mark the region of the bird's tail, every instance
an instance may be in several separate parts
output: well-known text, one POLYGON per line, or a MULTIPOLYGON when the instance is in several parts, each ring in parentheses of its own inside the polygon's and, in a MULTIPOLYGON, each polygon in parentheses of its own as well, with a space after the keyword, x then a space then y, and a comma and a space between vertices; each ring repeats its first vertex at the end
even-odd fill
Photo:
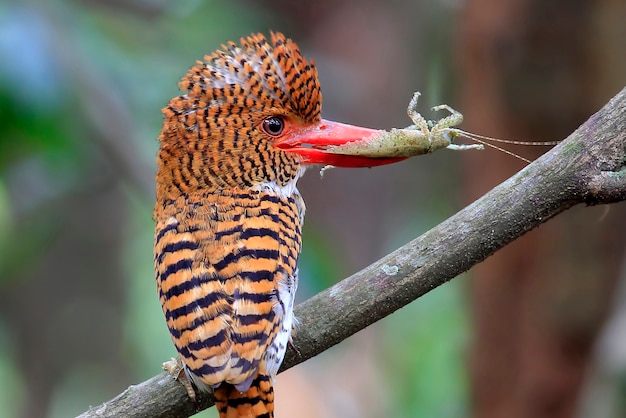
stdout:
POLYGON ((220 418, 274 418, 274 398, 272 377, 260 373, 253 381, 249 389, 245 392, 241 392, 232 385, 224 383, 214 390, 215 401, 219 414, 220 418))

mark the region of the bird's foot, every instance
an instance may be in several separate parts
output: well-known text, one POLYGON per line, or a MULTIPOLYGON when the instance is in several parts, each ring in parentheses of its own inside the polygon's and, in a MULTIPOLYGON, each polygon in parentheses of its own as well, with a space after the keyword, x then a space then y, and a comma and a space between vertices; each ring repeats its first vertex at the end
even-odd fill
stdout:
POLYGON ((186 390, 189 397, 193 403, 197 405, 196 398, 196 393, 192 383, 188 375, 185 370, 183 363, 179 356, 166 362, 164 362, 162 366, 164 370, 168 372, 172 378, 182 384, 186 390))

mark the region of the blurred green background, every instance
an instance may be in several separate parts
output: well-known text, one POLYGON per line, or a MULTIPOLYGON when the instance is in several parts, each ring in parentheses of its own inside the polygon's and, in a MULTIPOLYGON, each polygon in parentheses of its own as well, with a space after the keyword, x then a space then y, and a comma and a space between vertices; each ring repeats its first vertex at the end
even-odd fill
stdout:
MULTIPOLYGON (((0 417, 72 417, 161 371, 161 363, 175 354, 156 295, 152 266, 152 211, 157 135, 162 124, 160 109, 178 92, 177 82, 190 65, 225 42, 255 32, 281 31, 296 40, 307 57, 315 58, 320 73, 326 118, 378 128, 408 126, 405 108, 414 90, 422 90, 422 110, 439 103, 454 104, 458 67, 454 65, 453 37, 462 3, 451 1, 405 1, 353 3, 320 2, 305 6, 286 1, 55 0, 0 2, 0 388, 0 417)), ((471 335, 465 281, 462 277, 444 286, 311 361, 278 377, 277 392, 278 410, 308 405, 300 417, 455 417, 471 415, 466 360, 471 335)), ((313 169, 299 185, 308 207, 301 261, 299 301, 307 298, 422 233, 462 207, 460 154, 442 152, 386 168, 328 171, 322 181, 313 169)), ((212 409, 199 416, 217 416, 212 409)))

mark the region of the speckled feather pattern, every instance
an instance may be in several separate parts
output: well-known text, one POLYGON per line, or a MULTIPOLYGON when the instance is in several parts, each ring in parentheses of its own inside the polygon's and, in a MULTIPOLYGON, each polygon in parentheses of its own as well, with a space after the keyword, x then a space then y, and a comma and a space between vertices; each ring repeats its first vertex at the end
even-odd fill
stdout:
POLYGON ((302 57, 295 43, 280 34, 272 34, 271 40, 257 34, 241 40, 239 44, 229 43, 189 69, 179 85, 184 94, 171 100, 163 112, 165 120, 159 139, 157 186, 157 201, 154 213, 156 224, 154 253, 158 292, 171 336, 188 374, 200 389, 215 388, 216 403, 221 417, 273 417, 272 381, 282 361, 293 324, 293 300, 297 284, 297 261, 300 251, 304 204, 294 184, 304 170, 299 157, 272 147, 272 138, 261 130, 262 120, 277 114, 295 124, 306 125, 320 121, 321 97, 316 69, 302 57))

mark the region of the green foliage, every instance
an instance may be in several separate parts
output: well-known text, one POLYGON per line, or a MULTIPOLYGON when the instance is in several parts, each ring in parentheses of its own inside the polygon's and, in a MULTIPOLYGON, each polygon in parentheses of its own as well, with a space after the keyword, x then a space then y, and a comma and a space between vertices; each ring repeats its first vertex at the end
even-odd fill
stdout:
POLYGON ((299 293, 296 294, 298 298, 307 299, 317 293, 333 285, 340 276, 341 271, 340 250, 328 237, 320 233, 319 229, 309 223, 305 223, 303 230, 303 235, 306 239, 298 264, 300 273, 299 293))
POLYGON ((385 322, 385 356, 388 360, 387 384, 393 400, 391 405, 398 405, 398 410, 391 411, 390 416, 399 417, 454 417, 467 416, 467 386, 464 369, 464 350, 468 343, 467 326, 467 315, 463 281, 456 280, 434 290, 422 298, 397 312, 385 322))
POLYGON ((3 389, 0 393, 0 416, 7 417, 17 416, 19 412, 21 403, 25 397, 24 383, 19 370, 15 362, 15 344, 11 342, 11 337, 5 325, 0 317, 0 385, 3 389))

